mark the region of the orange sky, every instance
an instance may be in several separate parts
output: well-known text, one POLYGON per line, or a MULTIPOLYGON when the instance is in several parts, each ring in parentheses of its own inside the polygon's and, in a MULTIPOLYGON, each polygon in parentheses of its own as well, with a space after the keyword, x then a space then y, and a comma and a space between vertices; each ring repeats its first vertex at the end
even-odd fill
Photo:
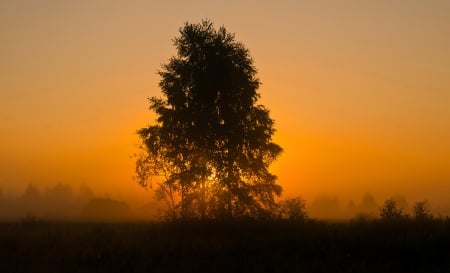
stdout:
POLYGON ((59 181, 76 185, 85 184, 104 194, 121 197, 144 192, 132 181, 134 162, 130 157, 137 149, 138 139, 134 132, 153 120, 145 98, 159 94, 156 70, 175 53, 171 39, 178 35, 178 29, 187 21, 195 23, 207 17, 217 25, 223 25, 250 49, 263 84, 260 90, 262 103, 270 109, 278 130, 275 138, 285 151, 273 168, 287 195, 300 195, 309 200, 324 192, 347 198, 359 199, 367 190, 382 198, 399 192, 413 199, 446 200, 450 194, 450 3, 444 0, 416 1, 282 1, 276 4, 271 1, 0 1, 0 186, 4 192, 23 190, 29 182, 41 185, 52 185, 59 181))

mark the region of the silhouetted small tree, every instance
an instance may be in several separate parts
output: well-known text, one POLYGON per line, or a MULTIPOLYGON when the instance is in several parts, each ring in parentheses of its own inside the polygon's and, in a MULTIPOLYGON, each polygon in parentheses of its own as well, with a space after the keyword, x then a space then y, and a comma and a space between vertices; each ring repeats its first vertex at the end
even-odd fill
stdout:
POLYGON ((156 124, 142 129, 138 132, 143 141, 144 152, 137 157, 136 172, 139 183, 145 187, 151 186, 151 178, 157 177, 161 195, 169 200, 169 206, 173 211, 174 217, 212 218, 255 217, 266 214, 275 208, 274 196, 279 195, 283 189, 276 183, 276 176, 268 171, 269 166, 283 150, 271 140, 275 130, 273 121, 269 116, 269 110, 256 102, 260 96, 257 91, 260 84, 252 60, 243 44, 236 42, 234 34, 230 33, 223 27, 216 29, 210 21, 205 20, 198 24, 185 24, 180 30, 180 36, 174 39, 177 55, 164 64, 159 74, 162 78, 159 85, 164 98, 150 97, 150 109, 157 114, 156 124))
POLYGON ((400 209, 394 199, 390 198, 386 200, 385 200, 384 204, 380 211, 380 215, 381 219, 386 220, 398 220, 403 218, 407 216, 404 213, 401 208, 400 209))
POLYGON ((433 216, 428 207, 428 202, 426 201, 419 201, 415 203, 413 207, 414 219, 417 220, 421 221, 426 220, 430 220, 434 217, 433 216))
POLYGON ((29 183, 25 191, 22 196, 22 199, 28 202, 34 202, 40 198, 40 192, 36 186, 35 186, 31 183, 29 183))
POLYGON ((59 182, 53 187, 48 189, 45 193, 45 198, 46 200, 51 202, 60 204, 65 203, 71 202, 73 198, 73 194, 72 189, 70 185, 59 182))
POLYGON ((288 198, 279 202, 279 208, 278 213, 280 218, 290 220, 300 221, 308 219, 305 202, 302 198, 298 197, 294 197, 296 198, 288 198))

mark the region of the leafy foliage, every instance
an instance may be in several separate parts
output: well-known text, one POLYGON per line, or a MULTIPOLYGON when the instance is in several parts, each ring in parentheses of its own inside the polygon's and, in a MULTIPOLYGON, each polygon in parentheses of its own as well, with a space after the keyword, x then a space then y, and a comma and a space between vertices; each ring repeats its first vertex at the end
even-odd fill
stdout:
POLYGON ((299 197, 294 197, 296 198, 288 198, 284 200, 279 203, 279 214, 280 218, 289 220, 300 221, 306 220, 308 218, 307 214, 305 201, 299 197))
POLYGON ((380 215, 381 219, 386 220, 398 220, 403 218, 406 216, 401 208, 400 209, 394 199, 390 198, 385 201, 383 206, 380 211, 380 215))
POLYGON ((159 85, 163 94, 162 98, 153 97, 149 99, 151 110, 157 114, 156 124, 149 126, 138 131, 143 141, 144 152, 137 158, 136 171, 139 182, 144 187, 151 186, 151 179, 157 177, 159 197, 167 200, 171 218, 217 218, 258 217, 275 208, 274 196, 281 194, 282 189, 276 182, 276 176, 268 171, 269 166, 283 150, 271 140, 275 130, 273 121, 269 116, 269 110, 263 106, 256 104, 259 97, 257 90, 260 84, 256 76, 256 69, 247 49, 240 43, 235 41, 235 36, 222 27, 216 30, 211 22, 206 20, 198 24, 186 24, 180 30, 180 37, 174 38, 174 44, 178 52, 177 56, 171 58, 167 64, 163 65, 159 74, 162 78, 159 85))
POLYGON ((431 220, 433 217, 432 213, 430 212, 428 202, 426 201, 419 201, 414 204, 413 211, 415 220, 423 221, 426 220, 431 220))

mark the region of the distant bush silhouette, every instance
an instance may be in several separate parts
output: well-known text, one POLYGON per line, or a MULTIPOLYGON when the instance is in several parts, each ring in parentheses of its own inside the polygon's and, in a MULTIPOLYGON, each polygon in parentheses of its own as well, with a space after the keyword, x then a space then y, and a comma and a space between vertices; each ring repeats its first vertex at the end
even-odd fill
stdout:
POLYGON ((45 198, 59 203, 68 202, 73 198, 73 194, 72 189, 70 185, 59 182, 53 187, 48 189, 45 193, 45 198))
POLYGON ((30 183, 27 187, 25 191, 22 196, 23 201, 34 202, 37 200, 41 197, 41 194, 37 187, 30 183))
POLYGON ((35 228, 39 225, 45 223, 44 219, 37 216, 31 213, 27 213, 27 214, 20 218, 20 226, 27 229, 31 229, 35 228))
POLYGON ((279 202, 279 205, 278 214, 281 219, 284 219, 298 221, 306 220, 308 218, 306 208, 305 201, 299 197, 294 197, 296 198, 288 198, 279 202))
POLYGON ((338 219, 342 217, 342 210, 340 204, 340 200, 335 196, 324 193, 319 196, 313 200, 309 208, 309 210, 312 216, 323 219, 338 219))
POLYGON ((430 220, 434 217, 433 216, 428 207, 429 206, 427 201, 419 201, 414 204, 413 209, 414 219, 417 220, 421 221, 426 220, 430 220))
POLYGON ((118 221, 129 220, 131 217, 131 211, 127 204, 123 202, 107 198, 92 198, 83 210, 83 218, 87 220, 98 221, 118 221))
POLYGON ((236 42, 234 34, 230 33, 223 27, 216 29, 210 21, 206 20, 198 24, 185 24, 180 30, 180 37, 173 39, 178 53, 168 61, 159 72, 163 98, 154 97, 150 98, 150 109, 156 113, 156 124, 137 131, 143 141, 143 152, 137 156, 136 171, 138 182, 144 187, 151 186, 151 178, 157 177, 159 181, 157 195, 166 200, 171 218, 221 219, 257 217, 264 216, 272 212, 276 206, 274 197, 281 194, 282 188, 276 182, 276 176, 269 172, 269 166, 283 150, 271 140, 274 133, 274 121, 270 118, 268 109, 257 103, 260 96, 257 91, 260 84, 249 52, 242 43, 236 42))
POLYGON ((381 219, 386 220, 399 220, 404 218, 407 216, 403 211, 401 208, 399 208, 395 200, 391 198, 390 198, 386 200, 385 201, 380 211, 380 215, 381 219))

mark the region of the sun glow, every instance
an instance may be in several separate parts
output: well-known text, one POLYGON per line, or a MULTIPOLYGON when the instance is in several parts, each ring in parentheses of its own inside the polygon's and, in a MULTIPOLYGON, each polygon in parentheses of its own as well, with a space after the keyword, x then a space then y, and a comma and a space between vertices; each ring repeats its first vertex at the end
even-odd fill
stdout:
MULTIPOLYGON (((77 188, 82 184, 88 184, 96 193, 124 199, 141 204, 152 198, 152 191, 143 191, 133 179, 135 168, 133 154, 137 152, 140 141, 135 131, 155 122, 155 115, 148 111, 146 98, 161 95, 157 70, 176 52, 171 41, 185 21, 197 22, 206 16, 235 33, 237 38, 249 48, 262 83, 260 102, 268 108, 275 121, 275 140, 285 151, 270 168, 284 189, 284 196, 302 196, 309 202, 324 192, 336 194, 343 200, 358 199, 369 190, 379 200, 391 194, 399 192, 410 198, 427 198, 446 208, 450 194, 450 120, 448 71, 450 56, 450 22, 448 1, 373 1, 362 5, 360 1, 350 1, 343 5, 330 1, 324 6, 321 1, 291 1, 280 6, 264 0, 256 6, 249 1, 199 2, 179 2, 176 9, 168 2, 141 1, 132 5, 126 2, 92 4, 88 1, 68 1, 47 5, 25 4, 21 1, 0 1, 2 40, 0 48, 0 186, 3 196, 20 196, 30 182, 42 188, 62 182, 77 188)), ((204 180, 207 188, 216 188, 219 178, 212 174, 204 180)))

